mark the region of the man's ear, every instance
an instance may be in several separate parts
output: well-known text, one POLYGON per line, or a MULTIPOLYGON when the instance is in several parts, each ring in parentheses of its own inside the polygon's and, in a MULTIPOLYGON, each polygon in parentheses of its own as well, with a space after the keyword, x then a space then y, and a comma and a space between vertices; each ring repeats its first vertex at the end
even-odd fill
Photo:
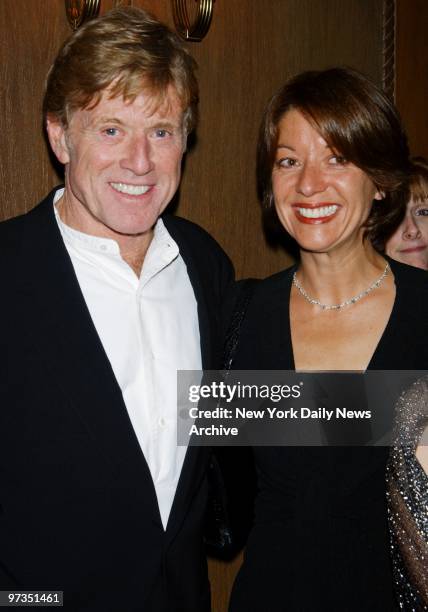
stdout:
POLYGON ((50 145, 55 155, 60 162, 65 165, 70 161, 69 151, 65 131, 65 127, 59 119, 53 115, 48 115, 46 119, 46 129, 50 145))

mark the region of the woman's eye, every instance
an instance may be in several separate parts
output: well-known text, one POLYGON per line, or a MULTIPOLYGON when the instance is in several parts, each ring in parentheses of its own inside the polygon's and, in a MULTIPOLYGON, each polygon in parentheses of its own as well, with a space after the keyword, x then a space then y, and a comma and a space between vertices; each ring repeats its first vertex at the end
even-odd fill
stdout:
POLYGON ((288 158, 283 158, 278 160, 277 163, 278 166, 288 168, 296 166, 297 160, 292 158, 286 157, 288 158))
POLYGON ((329 160, 331 164, 338 165, 345 165, 347 162, 346 158, 344 156, 338 155, 333 155, 329 160))
POLYGON ((416 210, 414 214, 416 215, 414 216, 428 216, 428 208, 420 208, 416 210))

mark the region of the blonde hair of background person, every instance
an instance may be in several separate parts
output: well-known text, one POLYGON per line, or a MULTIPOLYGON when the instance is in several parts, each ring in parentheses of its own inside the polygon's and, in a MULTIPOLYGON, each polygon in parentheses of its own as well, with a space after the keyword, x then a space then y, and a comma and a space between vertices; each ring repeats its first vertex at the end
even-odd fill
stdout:
POLYGON ((422 157, 413 158, 410 173, 410 197, 407 204, 405 215, 400 225, 386 242, 386 253, 392 258, 407 264, 428 270, 428 162, 422 157))

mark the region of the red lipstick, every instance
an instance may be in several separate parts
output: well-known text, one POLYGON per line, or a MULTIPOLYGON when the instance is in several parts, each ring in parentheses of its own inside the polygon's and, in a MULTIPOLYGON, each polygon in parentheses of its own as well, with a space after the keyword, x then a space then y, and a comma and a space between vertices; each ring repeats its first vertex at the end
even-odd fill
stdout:
POLYGON ((306 224, 315 225, 327 223, 331 221, 336 215, 340 207, 340 206, 335 203, 329 202, 323 202, 319 203, 296 203, 292 205, 296 218, 301 222, 306 224))

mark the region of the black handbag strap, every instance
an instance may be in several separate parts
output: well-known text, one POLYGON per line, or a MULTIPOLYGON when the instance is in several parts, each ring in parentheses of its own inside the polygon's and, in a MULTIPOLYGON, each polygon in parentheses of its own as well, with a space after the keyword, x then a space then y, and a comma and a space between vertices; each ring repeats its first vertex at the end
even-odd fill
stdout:
POLYGON ((240 289, 236 299, 229 327, 226 334, 224 350, 223 370, 229 371, 232 367, 239 341, 240 334, 243 322, 257 282, 257 279, 248 279, 241 282, 240 289))
MULTIPOLYGON (((246 517, 249 513, 245 511, 241 513, 240 504, 236 502, 234 492, 236 488, 235 479, 230 483, 227 478, 228 466, 230 467, 230 458, 229 453, 235 450, 231 448, 214 447, 207 473, 208 479, 208 502, 204 538, 208 554, 220 559, 231 560, 244 544, 252 517, 249 521, 242 520, 242 514, 246 517), (239 507, 239 512, 236 511, 235 506, 239 507)), ((238 345, 241 327, 257 281, 252 278, 239 283, 238 293, 234 303, 232 315, 225 339, 224 350, 223 370, 225 370, 225 379, 229 376, 238 345)), ((245 455, 240 448, 239 457, 233 456, 233 466, 239 465, 245 455)), ((249 465, 245 463, 246 473, 249 465)), ((240 494, 240 502, 244 496, 240 494)), ((252 503, 248 503, 248 507, 252 507, 252 503)), ((239 478, 242 482, 242 474, 239 478)))

